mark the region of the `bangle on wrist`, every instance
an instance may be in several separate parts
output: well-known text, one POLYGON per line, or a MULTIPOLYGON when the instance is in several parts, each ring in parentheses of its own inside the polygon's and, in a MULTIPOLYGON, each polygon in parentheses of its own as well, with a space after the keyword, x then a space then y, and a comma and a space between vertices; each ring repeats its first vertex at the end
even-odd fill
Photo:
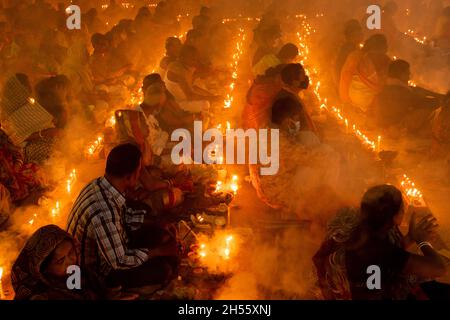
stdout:
POLYGON ((433 247, 430 242, 424 241, 423 241, 418 244, 418 248, 422 250, 422 248, 425 246, 429 246, 427 247, 433 248, 433 247))
POLYGON ((172 182, 170 179, 168 179, 164 181, 168 184, 168 187, 169 189, 172 188, 173 183, 172 182))

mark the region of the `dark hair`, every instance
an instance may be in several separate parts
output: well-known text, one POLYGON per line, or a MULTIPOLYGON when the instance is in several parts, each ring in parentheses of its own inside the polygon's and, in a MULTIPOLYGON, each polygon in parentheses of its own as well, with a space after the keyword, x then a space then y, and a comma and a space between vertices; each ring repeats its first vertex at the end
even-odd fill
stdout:
POLYGON ((27 75, 23 73, 16 73, 15 75, 18 81, 26 88, 30 95, 32 92, 32 88, 29 79, 27 75))
POLYGON ((278 54, 278 56, 282 61, 288 59, 292 59, 298 56, 299 52, 298 48, 295 44, 291 43, 287 43, 281 48, 278 54))
POLYGON ((203 36, 203 32, 197 29, 192 29, 188 31, 186 35, 186 43, 190 43, 193 39, 197 39, 202 37, 203 36))
POLYGON ((94 48, 99 44, 102 42, 107 42, 109 41, 107 36, 103 34, 99 33, 96 33, 91 36, 91 41, 92 45, 94 48))
POLYGON ((190 45, 186 45, 186 44, 181 48, 180 55, 180 60, 191 59, 191 58, 196 59, 198 59, 198 50, 194 47, 190 45))
POLYGON ((280 64, 274 67, 271 67, 266 70, 264 76, 267 77, 275 77, 281 74, 282 70, 284 69, 287 64, 280 64))
POLYGON ((210 18, 208 16, 202 15, 197 15, 192 19, 192 23, 193 29, 197 30, 206 28, 210 22, 210 18))
POLYGON ((138 16, 152 17, 151 16, 151 12, 147 6, 142 6, 144 7, 139 8, 137 15, 138 16))
POLYGON ((123 31, 129 32, 133 31, 133 20, 131 19, 123 19, 119 21, 118 26, 122 28, 123 31))
POLYGON ((206 6, 202 6, 200 9, 200 15, 203 15, 204 16, 209 14, 211 10, 210 8, 206 6))
POLYGON ((361 212, 363 220, 368 228, 369 232, 373 233, 381 230, 385 227, 393 223, 393 219, 403 207, 403 199, 401 191, 394 186, 386 184, 375 186, 369 189, 364 195, 361 202, 361 212))
POLYGON ((355 19, 351 19, 346 22, 344 28, 344 34, 347 38, 348 37, 353 34, 353 33, 358 31, 362 31, 362 29, 361 25, 359 21, 355 19))
POLYGON ((287 97, 285 98, 279 99, 273 104, 272 109, 272 116, 271 114, 272 123, 279 125, 283 124, 282 123, 285 119, 290 118, 300 113, 300 110, 297 104, 292 99, 292 98, 287 97))
POLYGON ((304 69, 302 65, 298 63, 293 63, 285 65, 281 72, 281 76, 282 80, 285 84, 290 85, 296 80, 300 80, 301 73, 305 73, 304 69))
POLYGON ((167 48, 176 43, 182 44, 181 40, 179 38, 172 36, 173 37, 168 37, 165 42, 165 47, 167 51, 167 48))
POLYGON ((56 75, 42 80, 36 84, 35 89, 37 99, 41 106, 45 108, 55 119, 57 128, 63 128, 66 123, 66 119, 63 117, 67 115, 67 111, 65 101, 61 100, 57 92, 61 90, 67 95, 71 87, 71 83, 67 76, 63 75, 56 75))
POLYGON ((142 87, 143 91, 144 93, 148 87, 154 83, 163 82, 163 81, 160 74, 157 73, 153 73, 148 75, 144 78, 142 87))
POLYGON ((370 37, 365 41, 363 49, 365 51, 377 51, 383 49, 388 48, 388 45, 386 36, 382 34, 375 34, 370 37))
POLYGON ((388 76, 392 78, 400 79, 404 74, 408 73, 410 69, 410 65, 407 61, 403 60, 395 60, 390 63, 388 71, 388 76))
POLYGON ((134 173, 138 169, 142 155, 141 151, 137 145, 129 143, 125 143, 117 146, 112 149, 108 156, 106 164, 106 174, 114 177, 121 178, 125 177, 134 173))

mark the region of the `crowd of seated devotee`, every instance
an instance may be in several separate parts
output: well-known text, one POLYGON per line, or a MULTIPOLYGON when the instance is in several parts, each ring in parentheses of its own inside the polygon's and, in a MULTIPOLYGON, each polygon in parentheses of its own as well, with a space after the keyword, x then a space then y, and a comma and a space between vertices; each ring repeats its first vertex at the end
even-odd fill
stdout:
MULTIPOLYGON (((63 149, 68 129, 74 116, 93 128, 104 127, 107 116, 114 112, 115 133, 105 130, 104 174, 85 185, 74 201, 64 226, 48 225, 38 229, 28 240, 12 267, 12 283, 17 300, 92 299, 136 299, 127 289, 154 285, 163 287, 177 277, 182 252, 173 219, 178 208, 191 205, 185 200, 195 189, 192 173, 183 165, 175 166, 170 159, 170 135, 177 127, 193 131, 193 120, 201 120, 207 128, 213 106, 225 100, 215 89, 221 85, 220 79, 229 67, 225 58, 230 51, 231 31, 224 25, 216 8, 203 7, 192 19, 192 27, 182 39, 172 35, 180 33, 176 0, 161 1, 153 12, 146 6, 134 9, 132 16, 113 0, 101 11, 86 5, 81 30, 70 32, 66 30, 64 7, 55 8, 43 1, 20 1, 7 9, 5 22, 0 22, 0 55, 2 88, 0 142, 0 226, 6 225, 14 208, 37 200, 50 186, 45 171, 52 156, 63 149), (65 281, 69 265, 80 265, 83 276, 82 290, 68 290, 65 281), (138 103, 129 103, 129 96, 139 88, 144 98, 138 103), (153 49, 158 45, 166 47, 162 59, 153 49), (34 19, 22 19, 33 11, 34 19)), ((283 12, 274 7, 264 14, 254 30, 249 61, 249 87, 241 118, 244 128, 279 129, 279 172, 272 176, 260 176, 261 165, 249 165, 248 170, 252 185, 260 201, 277 212, 280 220, 316 219, 319 213, 308 211, 309 201, 330 195, 338 183, 342 157, 326 140, 311 111, 315 107, 308 76, 297 46, 283 38, 283 12)), ((420 217, 412 212, 408 235, 403 236, 399 229, 408 208, 401 191, 389 184, 368 188, 358 209, 344 209, 328 222, 327 235, 313 259, 323 297, 327 299, 372 299, 441 298, 450 294, 448 286, 434 280, 446 273, 445 263, 430 243, 436 233, 437 221, 430 214, 420 217), (365 286, 367 265, 378 265, 389 274, 382 278, 382 290, 371 291, 365 286), (407 251, 415 243, 423 255, 407 251)), ((407 61, 389 57, 390 42, 395 40, 396 27, 392 17, 398 11, 394 1, 384 7, 388 23, 383 33, 365 34, 358 16, 342 24, 344 41, 332 49, 334 56, 326 67, 336 96, 349 112, 362 117, 368 125, 381 128, 394 137, 405 135, 430 137, 437 153, 447 155, 450 142, 450 96, 409 85, 411 66, 407 61)), ((444 47, 448 38, 448 7, 438 19, 436 43, 444 47)), ((84 132, 70 132, 74 137, 84 132)))
MULTIPOLYGON (((26 2, 12 6, 6 20, 2 25, 2 63, 4 67, 1 107, 1 190, 0 226, 8 226, 8 218, 17 206, 37 203, 39 198, 52 185, 46 175, 50 159, 65 147, 66 137, 74 121, 81 121, 94 128, 103 126, 108 115, 115 111, 116 132, 104 131, 106 164, 105 175, 93 181, 82 190, 69 215, 65 231, 55 226, 46 226, 36 231, 20 254, 12 269, 13 285, 17 299, 82 299, 103 298, 132 299, 133 295, 123 293, 124 289, 152 285, 164 285, 177 276, 179 245, 176 241, 176 232, 167 221, 166 212, 183 204, 185 192, 193 192, 193 182, 189 172, 171 163, 169 137, 176 128, 192 129, 194 119, 206 120, 211 103, 222 100, 220 96, 209 92, 208 88, 220 85, 215 76, 229 68, 223 58, 229 50, 231 35, 213 9, 202 7, 199 15, 195 16, 184 41, 171 35, 180 33, 174 1, 160 1, 152 14, 147 6, 138 9, 134 18, 113 0, 106 10, 93 9, 83 10, 82 29, 69 32, 59 14, 66 16, 62 7, 54 8, 44 1, 35 3, 47 23, 22 25, 18 17, 30 10, 26 2), (78 263, 87 274, 85 292, 74 294, 64 288, 65 267, 78 263), (166 53, 159 65, 162 72, 148 74, 149 66, 158 65, 159 59, 152 47, 165 42, 166 53), (129 98, 131 91, 138 90, 141 82, 142 102, 130 106, 129 98), (218 37, 225 37, 213 49, 210 44, 218 37), (37 34, 35 38, 28 38, 33 27, 37 34), (47 248, 36 252, 41 243, 47 248), (123 220, 122 214, 130 215, 123 220)), ((69 132, 74 137, 83 133, 69 132)))

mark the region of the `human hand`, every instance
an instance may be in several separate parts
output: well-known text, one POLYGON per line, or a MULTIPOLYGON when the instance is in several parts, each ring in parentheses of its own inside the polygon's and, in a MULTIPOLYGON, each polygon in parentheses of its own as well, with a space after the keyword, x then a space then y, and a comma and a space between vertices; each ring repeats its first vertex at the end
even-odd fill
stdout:
POLYGON ((193 181, 188 171, 181 171, 176 173, 173 179, 173 185, 183 190, 184 191, 189 191, 193 189, 193 181))
POLYGON ((436 218, 431 215, 433 214, 428 214, 424 216, 417 221, 417 216, 416 212, 413 212, 410 220, 408 236, 417 243, 430 240, 436 232, 438 226, 436 218))

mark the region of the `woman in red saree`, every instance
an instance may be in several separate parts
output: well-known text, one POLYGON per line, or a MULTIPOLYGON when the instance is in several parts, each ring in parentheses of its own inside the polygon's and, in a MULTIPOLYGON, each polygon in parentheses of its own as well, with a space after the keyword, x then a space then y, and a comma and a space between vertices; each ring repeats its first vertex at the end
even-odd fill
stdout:
POLYGON ((10 196, 12 202, 23 200, 27 197, 34 191, 40 188, 43 182, 39 174, 39 167, 33 163, 24 163, 23 155, 20 148, 15 146, 5 133, 0 129, 0 183, 8 189, 10 196))
POLYGON ((243 124, 246 129, 250 128, 257 129, 267 127, 270 121, 272 104, 275 98, 282 88, 282 82, 280 78, 280 73, 284 64, 267 70, 265 75, 256 77, 253 83, 247 94, 247 102, 243 109, 242 118, 243 124))

